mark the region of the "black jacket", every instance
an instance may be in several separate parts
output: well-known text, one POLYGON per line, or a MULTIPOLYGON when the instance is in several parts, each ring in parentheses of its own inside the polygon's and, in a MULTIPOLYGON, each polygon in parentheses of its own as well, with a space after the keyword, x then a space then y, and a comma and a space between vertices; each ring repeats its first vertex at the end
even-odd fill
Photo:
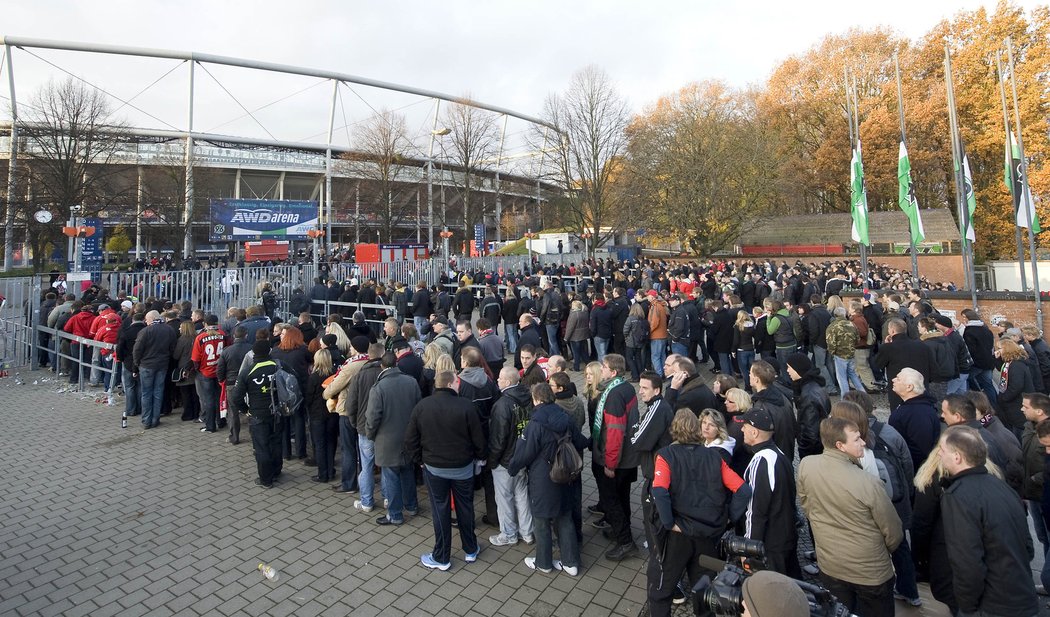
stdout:
POLYGON ((518 345, 515 353, 514 364, 515 368, 520 369, 522 368, 520 357, 521 348, 528 343, 536 348, 537 352, 542 349, 541 341, 537 326, 533 325, 519 330, 519 336, 518 345))
POLYGON ((1005 391, 999 393, 997 401, 999 410, 998 415, 1005 425, 1012 429, 1020 430, 1024 428, 1025 419, 1021 410, 1023 394, 1027 392, 1034 392, 1035 388, 1028 364, 1022 360, 1009 362, 1007 384, 1005 391))
POLYGON ((613 335, 614 320, 609 307, 604 304, 598 304, 596 303, 590 312, 590 321, 589 325, 592 335, 597 338, 606 339, 612 339, 613 335))
MULTIPOLYGON (((921 374, 927 387, 932 383, 932 355, 930 349, 921 341, 909 339, 903 334, 899 334, 890 342, 881 344, 874 360, 875 365, 886 372, 886 381, 891 383, 902 368, 913 368, 921 374)), ((899 396, 891 391, 887 393, 891 410, 897 407, 902 401, 899 396)))
POLYGON ((731 353, 733 350, 733 333, 737 312, 736 310, 726 308, 714 313, 712 325, 709 332, 711 339, 709 343, 711 351, 715 353, 731 353))
POLYGON ((225 381, 228 389, 236 384, 239 371, 246 354, 252 350, 252 344, 244 339, 235 339, 233 344, 224 348, 220 355, 216 369, 216 378, 220 383, 225 381))
POLYGON ((941 506, 949 560, 952 569, 956 601, 961 612, 970 613, 980 611, 1000 615, 1038 615, 1040 607, 1029 571, 1029 565, 1034 556, 1033 542, 1029 532, 1024 510, 1018 497, 1006 484, 988 473, 984 465, 960 472, 946 481, 941 506))
MULTIPOLYGON (((743 536, 763 542, 767 550, 784 553, 796 551, 797 539, 795 508, 796 491, 794 473, 791 461, 771 440, 748 448, 754 454, 742 478, 752 488, 752 496, 748 504, 747 514, 743 520, 743 536)), ((739 443, 736 447, 746 447, 739 443)))
POLYGON ((630 429, 630 441, 633 448, 638 455, 643 477, 651 481, 654 477, 654 469, 655 453, 671 443, 670 428, 674 415, 671 406, 660 396, 646 404, 639 403, 639 423, 630 429))
POLYGON ((686 379, 679 391, 669 386, 665 394, 665 399, 674 411, 684 408, 688 408, 698 415, 706 408, 718 409, 722 408, 718 398, 698 374, 686 379))
MULTIPOLYGON (((957 374, 968 374, 972 367, 972 360, 964 340, 955 330, 944 336, 951 351, 951 354, 954 360, 957 374)), ((1048 363, 1050 363, 1050 355, 1048 356, 1048 363)), ((1050 354, 1050 349, 1046 351, 1050 354)))
POLYGON ((994 356, 994 336, 986 325, 982 323, 969 322, 963 332, 963 338, 967 346, 975 368, 982 370, 990 370, 995 368, 996 360, 994 356))
POLYGON ((145 368, 160 370, 166 370, 169 364, 178 337, 175 331, 165 323, 157 323, 142 329, 137 336, 133 348, 133 365, 138 370, 145 368))
POLYGON ((811 371, 793 383, 798 422, 797 438, 799 456, 800 460, 806 456, 823 453, 823 446, 821 441, 819 428, 821 421, 829 416, 831 407, 830 400, 825 389, 825 383, 818 370, 815 366, 811 371))
POLYGON ((525 426, 532 409, 531 395, 528 388, 519 384, 505 389, 493 405, 489 424, 488 445, 488 464, 491 469, 497 466, 509 467, 519 438, 523 435, 525 426))
POLYGON ((464 318, 469 319, 473 312, 475 304, 475 300, 472 291, 468 288, 461 288, 456 293, 452 305, 452 309, 457 318, 464 318))
POLYGON ((571 509, 575 484, 557 484, 550 480, 550 463, 558 438, 567 433, 572 434, 573 444, 580 452, 586 446, 586 440, 582 434, 574 430, 568 416, 558 405, 552 403, 536 407, 525 429, 523 436, 516 446, 508 471, 510 475, 515 475, 523 469, 528 468, 529 500, 533 516, 540 518, 555 518, 571 509))
POLYGON ((428 319, 433 312, 433 306, 429 294, 425 288, 416 290, 412 297, 412 301, 411 313, 413 317, 420 317, 428 319))
POLYGON ((319 373, 315 372, 311 372, 308 377, 305 390, 303 391, 304 399, 304 405, 307 412, 308 419, 313 422, 324 421, 328 415, 327 402, 323 396, 324 387, 322 385, 325 378, 319 373))
POLYGON ((146 328, 145 322, 131 322, 128 326, 121 328, 118 337, 116 348, 116 358, 123 363, 127 369, 133 373, 137 373, 137 367, 133 362, 133 350, 139 332, 146 328))
POLYGON ((905 401, 891 412, 887 423, 900 433, 907 445, 913 462, 913 469, 918 470, 926 460, 929 454, 936 445, 938 441, 942 427, 937 402, 934 398, 925 393, 905 401))
POLYGON ((381 371, 380 358, 368 360, 350 380, 346 403, 347 414, 352 424, 356 426, 359 434, 364 435, 366 431, 366 413, 369 394, 381 371))
POLYGON ((445 469, 456 469, 464 467, 476 460, 485 458, 485 438, 477 412, 469 400, 462 398, 449 388, 437 388, 433 395, 419 401, 413 408, 405 436, 404 448, 412 462, 445 469))
POLYGON ((1042 338, 1028 341, 1031 348, 1034 352, 1035 358, 1038 365, 1043 387, 1043 393, 1050 389, 1050 346, 1042 338))
MULTIPOLYGON (((788 461, 793 461, 795 452, 796 422, 790 392, 785 392, 786 388, 775 382, 771 386, 752 395, 752 405, 756 407, 760 402, 766 410, 770 412, 774 423, 773 442, 787 458, 788 461)), ((737 447, 742 447, 743 443, 738 443, 737 447)))
POLYGON ((818 346, 823 348, 827 348, 826 333, 827 328, 832 320, 832 316, 828 311, 826 307, 822 305, 817 305, 812 308, 806 322, 806 326, 809 343, 812 346, 818 346))

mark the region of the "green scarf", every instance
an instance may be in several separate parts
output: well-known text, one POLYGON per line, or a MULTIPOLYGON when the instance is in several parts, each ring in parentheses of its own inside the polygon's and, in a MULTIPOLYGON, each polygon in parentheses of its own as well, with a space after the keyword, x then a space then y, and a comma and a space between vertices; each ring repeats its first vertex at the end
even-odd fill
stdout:
POLYGON ((599 401, 592 430, 592 437, 594 444, 598 443, 601 430, 603 423, 604 410, 607 398, 612 389, 625 382, 625 377, 619 376, 609 382, 609 383, 603 391, 599 401))

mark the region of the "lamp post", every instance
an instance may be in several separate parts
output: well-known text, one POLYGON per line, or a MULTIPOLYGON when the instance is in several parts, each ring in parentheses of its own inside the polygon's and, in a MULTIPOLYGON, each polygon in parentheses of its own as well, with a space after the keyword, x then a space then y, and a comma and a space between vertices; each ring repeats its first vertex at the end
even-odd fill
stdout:
POLYGON ((449 240, 452 237, 453 233, 446 228, 439 234, 443 241, 443 259, 448 260, 449 256, 448 254, 449 240))
POLYGON ((326 235, 326 231, 319 229, 311 229, 307 231, 307 236, 311 238, 313 243, 313 254, 314 276, 318 276, 319 263, 318 246, 318 239, 326 235))
POLYGON ((533 239, 539 236, 539 234, 528 230, 524 235, 526 242, 527 248, 530 267, 531 269, 532 259, 532 254, 531 243, 533 239))
POLYGON ((428 152, 427 165, 427 188, 428 210, 428 245, 431 251, 433 250, 434 235, 433 214, 433 187, 432 182, 434 142, 436 137, 442 137, 450 133, 452 129, 437 127, 437 105, 435 108, 434 126, 431 132, 428 152))
POLYGON ((589 240, 593 235, 590 231, 586 231, 579 235, 584 239, 585 243, 585 260, 589 254, 589 240))
POLYGON ((74 243, 74 272, 81 272, 81 243, 82 239, 94 235, 96 229, 91 226, 78 225, 76 226, 66 226, 62 228, 63 234, 73 239, 74 243))

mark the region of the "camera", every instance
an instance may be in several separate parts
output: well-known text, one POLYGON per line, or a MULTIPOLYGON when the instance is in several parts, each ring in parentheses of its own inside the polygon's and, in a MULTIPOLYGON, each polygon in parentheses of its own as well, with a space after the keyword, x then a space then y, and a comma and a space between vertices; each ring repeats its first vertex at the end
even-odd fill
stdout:
MULTIPOLYGON (((706 557, 701 557, 701 565, 710 569, 711 565, 722 568, 713 579, 705 575, 692 587, 694 615, 715 615, 720 617, 737 616, 743 613, 742 598, 742 585, 753 572, 764 568, 765 551, 763 543, 726 532, 719 542, 720 551, 726 555, 725 564, 706 557)), ((835 598, 830 591, 818 585, 795 579, 796 583, 806 596, 812 617, 851 617, 849 609, 835 598)))

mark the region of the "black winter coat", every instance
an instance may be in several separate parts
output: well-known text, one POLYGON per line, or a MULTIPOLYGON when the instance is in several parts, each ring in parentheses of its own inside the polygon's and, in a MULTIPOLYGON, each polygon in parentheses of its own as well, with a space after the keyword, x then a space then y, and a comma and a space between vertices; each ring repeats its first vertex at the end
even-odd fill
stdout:
POLYGON ((536 348, 537 352, 542 349, 541 341, 537 325, 533 325, 519 330, 519 336, 518 345, 515 352, 514 367, 520 370, 522 366, 520 357, 521 349, 524 345, 528 344, 532 345, 536 348))
POLYGON ((612 339, 613 335, 614 320, 609 307, 603 304, 595 304, 590 313, 590 331, 595 338, 612 339))
POLYGON ((998 415, 1005 425, 1012 429, 1020 430, 1024 428, 1025 419, 1021 410, 1023 394, 1027 392, 1033 392, 1035 388, 1028 365, 1023 361, 1009 362, 1007 384, 1005 391, 999 393, 997 401, 999 411, 998 415))
POLYGON ((581 453, 587 442, 580 432, 574 430, 567 414, 557 404, 549 403, 535 408, 522 438, 517 444, 508 471, 510 475, 515 475, 523 469, 528 468, 529 499, 533 516, 540 518, 555 518, 571 509, 574 498, 575 484, 556 484, 550 480, 550 463, 559 437, 569 432, 573 435, 573 444, 581 453))
POLYGON ((1037 361, 1043 386, 1043 392, 1050 390, 1050 347, 1044 339, 1037 339, 1028 342, 1034 352, 1036 361, 1037 361))
POLYGON ((687 379, 678 391, 669 386, 664 398, 674 411, 684 408, 688 408, 698 415, 706 408, 720 409, 721 405, 717 397, 713 392, 699 376, 695 375, 687 379))
POLYGON ((508 467, 513 457, 518 440, 524 429, 524 425, 518 426, 514 416, 516 408, 526 409, 525 421, 531 415, 532 405, 531 395, 528 388, 519 384, 504 390, 496 401, 492 408, 489 423, 488 448, 488 464, 490 469, 499 466, 508 467))
POLYGON ((996 360, 994 356, 994 336, 986 325, 982 324, 967 325, 963 332, 963 338, 967 346, 975 368, 983 370, 990 370, 995 368, 996 360))
POLYGON ((461 469, 475 460, 486 458, 485 447, 486 441, 476 409, 470 401, 459 396, 450 388, 437 388, 433 395, 419 401, 412 410, 405 436, 404 449, 410 461, 444 469, 461 469))
POLYGON ((823 446, 821 441, 819 428, 821 421, 829 416, 831 407, 830 400, 825 389, 825 383, 818 370, 815 366, 811 371, 793 383, 798 422, 797 438, 799 456, 800 460, 806 456, 823 453, 823 446))
POLYGON ((1038 615, 1040 607, 1029 571, 1029 565, 1034 556, 1034 548, 1021 501, 1005 483, 991 475, 983 465, 957 473, 946 482, 941 502, 941 508, 956 601, 960 612, 971 613, 979 611, 999 615, 1038 615))
MULTIPOLYGON (((788 461, 793 461, 795 452, 796 420, 792 403, 789 392, 785 392, 786 387, 775 383, 769 387, 752 395, 752 405, 762 404, 766 410, 770 412, 774 425, 773 442, 787 458, 788 461)), ((738 443, 738 447, 742 447, 743 443, 738 443)))

